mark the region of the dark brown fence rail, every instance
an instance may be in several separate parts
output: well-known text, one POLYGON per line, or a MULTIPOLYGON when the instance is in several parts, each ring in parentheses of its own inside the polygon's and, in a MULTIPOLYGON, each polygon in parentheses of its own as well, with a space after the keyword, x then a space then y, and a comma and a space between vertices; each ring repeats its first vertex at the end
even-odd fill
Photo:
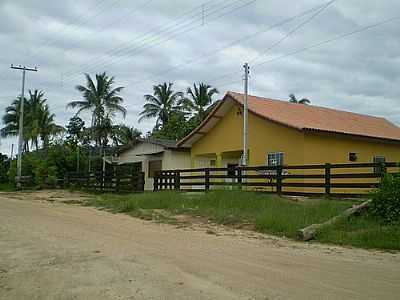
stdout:
POLYGON ((281 194, 326 194, 324 195, 364 194, 378 186, 382 177, 386 173, 395 173, 399 172, 399 163, 388 162, 383 163, 324 164, 312 165, 269 166, 249 167, 221 168, 204 168, 190 169, 168 170, 161 171, 154 179, 154 191, 170 189, 185 191, 207 191, 211 189, 236 189, 256 190, 270 192, 275 192, 281 194))
POLYGON ((140 192, 144 191, 144 172, 138 172, 132 175, 109 173, 97 172, 95 173, 68 173, 64 179, 64 183, 65 187, 75 187, 89 190, 95 192, 140 192))

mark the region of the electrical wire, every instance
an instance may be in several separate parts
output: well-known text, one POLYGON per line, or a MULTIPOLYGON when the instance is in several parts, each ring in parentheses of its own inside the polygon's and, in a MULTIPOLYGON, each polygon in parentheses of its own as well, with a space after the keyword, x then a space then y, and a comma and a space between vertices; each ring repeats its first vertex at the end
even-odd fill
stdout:
MULTIPOLYGON (((148 46, 143 49, 147 49, 155 46, 170 40, 178 35, 188 32, 202 25, 197 25, 188 28, 176 34, 166 38, 162 40, 156 41, 158 43, 148 45, 148 46)), ((252 0, 231 9, 230 11, 224 12, 218 15, 213 19, 212 20, 207 22, 208 23, 209 23, 216 20, 225 15, 232 13, 232 12, 242 8, 249 5, 253 3, 258 0, 252 0)), ((135 54, 140 53, 142 49, 140 47, 138 52, 138 50, 139 49, 132 49, 137 51, 133 52, 135 53, 130 52, 129 54, 131 55, 135 54)), ((93 67, 99 67, 103 64, 98 64, 93 67)), ((215 11, 207 15, 208 16, 216 13, 215 12, 215 11)), ((222 8, 224 9, 229 6, 227 6, 227 5, 222 8)), ((242 0, 238 0, 240 1, 235 1, 237 2, 244 1, 242 0)), ((113 62, 115 63, 115 59, 113 62)), ((119 51, 116 52, 119 53, 119 51)), ((121 60, 121 58, 118 59, 121 60)))
POLYGON ((220 48, 213 50, 213 51, 195 58, 191 60, 176 65, 160 72, 152 75, 145 78, 132 83, 134 85, 142 83, 146 81, 154 80, 155 78, 166 74, 183 66, 186 66, 203 59, 207 58, 242 42, 250 39, 267 32, 273 29, 284 25, 298 18, 306 15, 316 10, 318 11, 308 19, 299 25, 293 30, 292 30, 283 38, 270 48, 276 47, 292 34, 314 18, 336 0, 332 0, 327 3, 322 5, 318 5, 299 14, 297 14, 281 21, 260 30, 256 32, 236 40, 220 48))

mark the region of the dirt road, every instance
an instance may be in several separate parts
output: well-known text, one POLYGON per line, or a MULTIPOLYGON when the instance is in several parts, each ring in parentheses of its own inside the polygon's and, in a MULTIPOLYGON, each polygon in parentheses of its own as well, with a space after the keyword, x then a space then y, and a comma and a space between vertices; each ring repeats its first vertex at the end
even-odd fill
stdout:
POLYGON ((35 200, 33 196, 26 194, 22 198, 0 193, 0 299, 308 299, 400 299, 400 255, 311 244, 303 244, 270 237, 254 238, 236 232, 217 235, 213 235, 201 230, 186 230, 169 225, 139 220, 125 215, 117 215, 87 207, 35 200))

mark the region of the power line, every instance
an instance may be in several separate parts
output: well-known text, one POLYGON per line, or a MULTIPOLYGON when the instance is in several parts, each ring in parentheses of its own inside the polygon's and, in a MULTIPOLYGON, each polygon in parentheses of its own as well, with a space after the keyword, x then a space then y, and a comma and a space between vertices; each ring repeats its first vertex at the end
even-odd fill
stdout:
POLYGON ((145 78, 132 83, 134 85, 145 82, 160 76, 168 73, 180 67, 189 65, 195 62, 214 55, 241 42, 245 41, 261 34, 269 31, 273 29, 284 25, 298 18, 306 15, 316 10, 317 10, 317 13, 311 16, 311 18, 302 23, 289 33, 282 39, 275 44, 272 48, 283 42, 283 40, 307 23, 313 19, 318 14, 329 5, 336 0, 333 0, 323 5, 319 5, 305 11, 301 13, 288 18, 269 26, 249 35, 233 41, 226 45, 206 54, 200 56, 191 60, 176 65, 151 76, 145 78))
POLYGON ((355 34, 360 33, 365 31, 397 20, 400 20, 400 17, 395 17, 393 18, 387 19, 383 21, 366 26, 359 29, 355 30, 342 34, 336 36, 332 38, 328 39, 322 41, 303 48, 275 58, 256 64, 255 66, 259 66, 278 60, 291 56, 293 56, 299 53, 307 51, 311 49, 319 47, 328 43, 330 43, 337 40, 351 36, 355 34))
MULTIPOLYGON (((152 38, 151 34, 161 34, 170 29, 180 25, 182 23, 181 19, 185 19, 187 17, 192 17, 192 15, 196 16, 198 14, 198 10, 200 6, 196 6, 196 7, 185 12, 177 17, 175 21, 171 22, 166 22, 163 24, 138 35, 137 37, 129 41, 122 43, 118 46, 105 52, 100 58, 103 58, 114 53, 118 53, 124 50, 129 49, 131 46, 144 41, 149 38, 152 38)), ((75 72, 72 71, 68 71, 63 74, 67 76, 70 74, 75 72)), ((210 0, 202 4, 203 6, 214 1, 210 0)), ((97 57, 96 59, 92 59, 93 62, 100 61, 97 57)), ((89 63, 86 65, 90 65, 89 63)), ((183 21, 186 22, 188 21, 183 21)))
MULTIPOLYGON (((142 9, 150 5, 155 0, 148 0, 141 5, 137 7, 133 7, 125 14, 123 18, 118 18, 116 19, 112 22, 105 24, 99 28, 96 28, 96 35, 97 35, 103 32, 111 26, 121 23, 126 20, 128 16, 131 16, 137 13, 142 9)), ((75 47, 79 42, 75 42, 77 43, 70 45, 70 49, 75 47)), ((81 41, 84 37, 80 36, 79 41, 81 41)), ((63 54, 65 55, 67 54, 69 50, 68 50, 63 54)), ((88 34, 84 35, 85 36, 88 34)))
MULTIPOLYGON (((369 25, 368 25, 352 31, 337 35, 336 36, 316 43, 277 57, 258 63, 253 65, 253 69, 260 66, 298 54, 324 45, 356 34, 381 26, 394 21, 400 20, 400 17, 394 17, 369 25)), ((216 77, 210 80, 210 82, 220 79, 233 77, 239 75, 239 72, 230 72, 220 76, 216 77)), ((226 82, 223 82, 222 85, 218 85, 219 87, 231 84, 239 81, 238 79, 226 82)))
MULTIPOLYGON (((195 24, 197 25, 188 28, 176 34, 164 39, 157 42, 158 37, 154 40, 158 43, 148 45, 148 46, 144 48, 150 48, 170 40, 178 35, 188 32, 199 26, 202 26, 199 24, 195 24)), ((239 9, 240 9, 253 3, 258 0, 252 0, 233 8, 229 12, 224 12, 218 15, 213 19, 211 21, 213 21, 221 17, 239 9)), ((136 54, 140 52, 141 52, 139 46, 139 49, 132 49, 134 50, 138 50, 132 54, 136 54)), ((94 67, 98 67, 102 65, 104 65, 104 62, 103 64, 99 64, 94 66, 94 67)), ((207 15, 208 16, 215 14, 215 11, 207 15)), ((230 5, 226 5, 221 9, 225 9, 225 8, 230 5)), ((76 77, 75 75, 71 78, 76 77)), ((210 21, 208 22, 205 23, 210 23, 210 21)), ((117 51, 119 53, 120 51, 121 50, 117 51)), ((121 60, 121 59, 122 58, 118 59, 121 60)), ((242 1, 244 0, 239 0, 242 1)), ((235 1, 238 2, 240 1, 235 1)))
POLYGON ((279 45, 304 26, 310 22, 320 14, 332 4, 337 0, 332 0, 330 1, 324 5, 307 19, 296 26, 280 39, 269 47, 259 55, 254 58, 249 63, 253 63, 261 57, 263 56, 271 50, 279 45))

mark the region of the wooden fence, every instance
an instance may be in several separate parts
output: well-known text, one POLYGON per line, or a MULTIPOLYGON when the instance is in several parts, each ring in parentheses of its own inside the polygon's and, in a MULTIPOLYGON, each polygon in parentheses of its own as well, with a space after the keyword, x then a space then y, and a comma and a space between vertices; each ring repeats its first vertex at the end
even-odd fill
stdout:
POLYGON ((227 168, 207 168, 172 170, 165 170, 158 173, 154 180, 154 191, 169 189, 184 191, 206 191, 219 188, 226 189, 235 189, 256 190, 270 192, 275 192, 279 194, 306 194, 345 195, 364 194, 375 188, 379 185, 380 181, 384 173, 395 173, 399 172, 399 163, 356 163, 309 165, 243 167, 227 168))
POLYGON ((75 187, 89 190, 95 192, 115 192, 119 193, 136 192, 144 192, 144 172, 139 172, 132 174, 123 174, 96 172, 94 173, 68 173, 64 180, 64 187, 75 187))

